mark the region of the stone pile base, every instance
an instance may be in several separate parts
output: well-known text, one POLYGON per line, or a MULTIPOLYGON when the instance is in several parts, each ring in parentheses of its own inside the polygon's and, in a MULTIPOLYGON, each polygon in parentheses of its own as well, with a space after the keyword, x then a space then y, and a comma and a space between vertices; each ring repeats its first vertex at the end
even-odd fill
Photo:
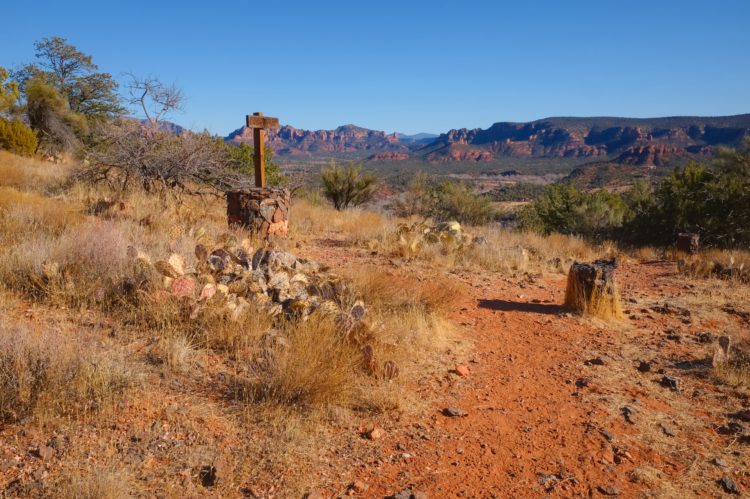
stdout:
POLYGON ((276 188, 249 188, 241 190, 227 192, 227 213, 229 225, 237 225, 247 228, 263 237, 274 235, 286 236, 289 230, 288 217, 291 204, 291 195, 289 190, 276 188))

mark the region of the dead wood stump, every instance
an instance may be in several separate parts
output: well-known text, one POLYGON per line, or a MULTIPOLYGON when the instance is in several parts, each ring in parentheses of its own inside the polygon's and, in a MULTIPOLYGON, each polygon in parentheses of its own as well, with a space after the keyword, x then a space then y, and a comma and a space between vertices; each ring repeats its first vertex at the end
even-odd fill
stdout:
POLYGON ((227 192, 227 215, 229 225, 242 226, 263 237, 275 235, 286 236, 289 230, 289 209, 291 205, 291 195, 289 190, 277 188, 250 188, 241 190, 227 192))
POLYGON ((681 251, 691 254, 697 253, 700 248, 700 238, 699 234, 693 233, 679 233, 677 237, 676 248, 681 251))
POLYGON ((619 293, 615 281, 615 272, 617 268, 617 262, 615 258, 609 260, 597 260, 591 263, 574 262, 569 271, 565 299, 565 305, 579 313, 607 318, 621 316, 622 312, 619 293))

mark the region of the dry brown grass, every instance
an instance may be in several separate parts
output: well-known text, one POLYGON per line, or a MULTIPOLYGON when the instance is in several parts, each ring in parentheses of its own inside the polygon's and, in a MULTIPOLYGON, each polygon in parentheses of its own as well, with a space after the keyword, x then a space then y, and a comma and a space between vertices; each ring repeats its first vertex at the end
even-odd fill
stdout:
POLYGON ((145 296, 120 311, 126 319, 147 328, 170 341, 185 341, 194 347, 207 348, 226 353, 238 359, 247 360, 257 353, 263 336, 273 327, 272 318, 256 304, 248 302, 245 311, 239 318, 233 317, 233 311, 225 306, 209 302, 196 310, 193 303, 166 296, 149 297, 145 296))
POLYGON ((80 223, 83 218, 77 206, 68 202, 43 196, 35 193, 22 192, 12 187, 0 187, 0 241, 4 244, 10 244, 37 234, 59 235, 80 223))
POLYGON ((357 350, 343 335, 333 319, 316 314, 303 322, 297 321, 284 324, 278 336, 270 337, 262 357, 253 364, 253 377, 244 394, 252 401, 270 401, 301 408, 335 404, 348 405, 354 391, 356 366, 361 362, 357 350))
POLYGON ((127 472, 121 469, 97 467, 93 467, 86 472, 78 471, 68 471, 56 481, 54 496, 61 499, 121 499, 132 497, 133 488, 133 479, 127 472))
POLYGON ((65 181, 70 172, 70 166, 55 164, 31 158, 16 156, 0 149, 0 186, 16 188, 21 190, 42 192, 58 185, 65 181))
POLYGON ((0 330, 0 420, 8 422, 23 421, 28 418, 37 419, 67 415, 82 415, 98 410, 114 401, 139 379, 116 353, 97 351, 81 339, 65 336, 51 330, 33 331, 19 326, 14 328, 3 326, 0 330))
POLYGON ((129 272, 130 264, 127 254, 129 238, 125 231, 126 227, 106 221, 93 220, 87 223, 79 225, 57 236, 41 234, 36 234, 20 241, 0 254, 0 280, 8 287, 22 291, 33 297, 45 299, 57 304, 63 304, 75 307, 97 305, 103 306, 109 301, 108 295, 129 272))
POLYGON ((726 362, 713 366, 712 373, 716 381, 740 390, 750 390, 750 334, 746 331, 735 331, 730 336, 734 339, 730 348, 729 358, 726 362))
POLYGON ((692 278, 714 278, 736 283, 750 283, 750 251, 733 250, 706 249, 694 255, 690 255, 676 250, 667 251, 667 257, 672 260, 677 261, 681 271, 692 278))

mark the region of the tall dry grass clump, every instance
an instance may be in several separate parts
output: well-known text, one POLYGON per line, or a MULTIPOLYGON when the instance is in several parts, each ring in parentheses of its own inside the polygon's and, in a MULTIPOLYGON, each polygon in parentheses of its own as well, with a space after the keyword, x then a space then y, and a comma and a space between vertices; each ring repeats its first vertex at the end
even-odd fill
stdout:
POLYGON ((61 499, 124 499, 132 496, 134 487, 132 477, 124 471, 112 468, 98 467, 93 467, 85 473, 78 471, 67 471, 55 482, 55 496, 61 499))
POLYGON ((124 277, 130 273, 130 260, 127 256, 127 250, 130 240, 122 225, 107 221, 93 220, 54 236, 42 234, 29 236, 0 255, 0 280, 8 287, 22 291, 35 298, 73 307, 97 305, 103 307, 113 298, 111 294, 124 277))
POLYGON ((287 322, 283 325, 279 335, 266 338, 268 343, 261 358, 256 361, 253 368, 254 377, 244 394, 254 401, 269 401, 297 407, 305 407, 348 403, 355 387, 356 367, 360 361, 357 351, 341 333, 340 329, 332 318, 317 314, 306 321, 287 322))
POLYGON ((19 156, 0 150, 0 186, 9 187, 21 190, 39 192, 46 192, 63 184, 70 174, 71 169, 68 165, 53 164, 35 159, 19 156))
POLYGON ((6 422, 24 421, 28 418, 41 418, 68 415, 80 415, 101 409, 115 400, 137 381, 137 377, 114 352, 97 352, 83 340, 47 330, 33 331, 24 328, 3 326, 0 330, 0 420, 6 422))
POLYGON ((620 295, 614 277, 616 266, 616 260, 609 261, 598 260, 590 264, 577 262, 572 265, 568 274, 565 296, 565 306, 580 314, 606 319, 622 318, 622 308, 620 295))

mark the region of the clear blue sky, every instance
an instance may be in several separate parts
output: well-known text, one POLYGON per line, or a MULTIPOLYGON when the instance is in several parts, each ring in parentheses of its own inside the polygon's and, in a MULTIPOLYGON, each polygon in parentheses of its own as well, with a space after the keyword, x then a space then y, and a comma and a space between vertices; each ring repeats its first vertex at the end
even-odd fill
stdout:
POLYGON ((497 121, 524 121, 551 116, 611 115, 641 117, 672 115, 724 115, 750 112, 750 0, 560 1, 355 1, 310 0, 209 2, 158 0, 124 2, 39 0, 32 2, 13 1, 3 6, 0 24, 0 65, 15 66, 33 59, 33 41, 46 36, 59 35, 92 56, 101 69, 121 78, 123 73, 152 74, 181 87, 187 96, 186 110, 171 119, 188 127, 224 134, 242 125, 246 113, 262 111, 298 128, 325 129, 348 123, 389 131, 437 133, 460 127, 486 127, 497 121))

